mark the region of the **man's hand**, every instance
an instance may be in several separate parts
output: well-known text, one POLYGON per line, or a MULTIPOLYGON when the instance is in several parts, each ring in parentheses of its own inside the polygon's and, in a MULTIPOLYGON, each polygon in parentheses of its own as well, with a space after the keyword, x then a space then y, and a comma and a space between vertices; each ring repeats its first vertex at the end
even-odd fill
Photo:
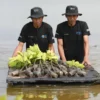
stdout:
POLYGON ((84 59, 82 63, 83 64, 86 66, 90 67, 91 65, 90 61, 89 61, 88 57, 84 57, 84 59))
POLYGON ((62 61, 65 62, 66 62, 66 58, 63 58, 62 61))
POLYGON ((63 44, 63 40, 61 39, 57 39, 58 47, 58 51, 61 58, 63 62, 66 62, 66 58, 64 52, 63 44))
POLYGON ((24 43, 23 42, 19 42, 19 43, 15 50, 14 51, 13 55, 12 56, 12 57, 17 56, 18 51, 22 51, 23 49, 24 43))

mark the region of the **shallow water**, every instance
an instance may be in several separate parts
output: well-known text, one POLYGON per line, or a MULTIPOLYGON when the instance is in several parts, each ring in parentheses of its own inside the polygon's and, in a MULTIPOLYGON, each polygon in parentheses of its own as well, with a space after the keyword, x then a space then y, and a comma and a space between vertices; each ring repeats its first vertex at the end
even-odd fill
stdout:
MULTIPOLYGON (((15 41, 9 41, 4 43, 0 42, 0 73, 0 95, 8 94, 7 95, 8 100, 14 100, 14 98, 18 95, 22 94, 23 96, 23 100, 34 100, 32 99, 39 100, 100 100, 100 88, 99 90, 100 85, 76 85, 78 86, 72 85, 74 86, 66 85, 60 85, 62 84, 56 85, 39 85, 23 86, 25 85, 19 86, 13 86, 7 85, 6 81, 7 73, 7 63, 8 59, 12 54, 14 49, 17 44, 17 42, 15 41)), ((100 64, 100 60, 99 62, 100 56, 100 45, 93 45, 91 46, 90 47, 90 60, 94 68, 99 72, 100 72, 100 67, 99 69, 100 64)))

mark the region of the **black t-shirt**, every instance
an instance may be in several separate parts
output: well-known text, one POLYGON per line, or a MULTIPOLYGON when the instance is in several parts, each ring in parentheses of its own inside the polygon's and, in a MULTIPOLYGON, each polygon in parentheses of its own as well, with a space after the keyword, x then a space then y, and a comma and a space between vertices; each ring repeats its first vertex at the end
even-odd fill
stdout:
POLYGON ((84 45, 83 36, 86 35, 90 35, 90 33, 87 23, 83 21, 76 21, 75 27, 74 25, 73 27, 68 26, 68 21, 65 21, 65 22, 58 24, 57 27, 56 33, 55 37, 59 39, 63 39, 63 43, 64 51, 66 57, 67 58, 65 59, 70 58, 69 60, 76 58, 79 59, 83 59, 84 55, 84 45))
POLYGON ((42 52, 46 52, 47 49, 48 51, 48 45, 54 43, 53 32, 52 33, 52 28, 49 24, 42 22, 42 24, 40 28, 36 28, 34 27, 32 22, 30 22, 25 25, 24 26, 21 31, 20 35, 18 39, 19 41, 25 43, 26 41, 26 48, 27 48, 31 45, 38 44, 40 49, 42 52))

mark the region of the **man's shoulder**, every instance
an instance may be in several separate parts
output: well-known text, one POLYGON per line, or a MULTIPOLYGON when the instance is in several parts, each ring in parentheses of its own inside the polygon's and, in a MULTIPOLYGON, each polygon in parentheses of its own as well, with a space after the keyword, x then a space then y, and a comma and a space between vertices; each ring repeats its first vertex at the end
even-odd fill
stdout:
POLYGON ((53 27, 49 24, 45 22, 42 22, 44 28, 51 28, 53 27))
POLYGON ((79 25, 83 25, 88 24, 84 21, 77 20, 77 23, 81 24, 79 25))
POLYGON ((64 22, 59 23, 57 26, 61 27, 66 25, 68 21, 64 21, 64 22))
POLYGON ((30 22, 26 23, 23 27, 24 28, 30 28, 28 27, 32 26, 32 22, 30 22))

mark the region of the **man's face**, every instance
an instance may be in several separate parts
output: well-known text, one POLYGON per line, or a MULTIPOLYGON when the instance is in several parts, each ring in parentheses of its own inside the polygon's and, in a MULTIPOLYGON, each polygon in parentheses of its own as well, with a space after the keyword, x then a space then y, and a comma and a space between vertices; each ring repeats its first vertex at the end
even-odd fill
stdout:
POLYGON ((39 28, 41 26, 43 19, 43 17, 39 17, 41 18, 32 18, 32 21, 35 27, 39 28))
POLYGON ((76 22, 78 16, 76 15, 69 15, 67 16, 66 16, 69 23, 72 24, 76 22))

